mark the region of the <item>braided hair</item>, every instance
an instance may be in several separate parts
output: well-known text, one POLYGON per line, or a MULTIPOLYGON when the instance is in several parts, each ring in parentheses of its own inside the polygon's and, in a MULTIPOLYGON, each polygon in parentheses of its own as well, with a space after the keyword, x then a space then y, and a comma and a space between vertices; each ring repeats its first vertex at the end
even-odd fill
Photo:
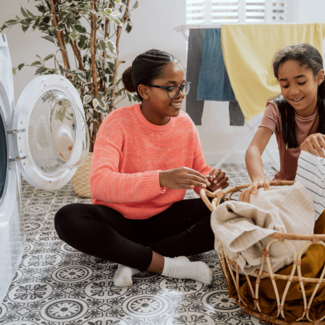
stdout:
POLYGON ((179 61, 172 55, 163 51, 153 49, 137 56, 134 60, 131 67, 127 68, 124 72, 122 76, 122 80, 125 87, 129 92, 137 92, 139 99, 143 100, 138 91, 138 86, 141 84, 150 84, 153 80, 158 78, 162 76, 163 69, 168 63, 173 62, 178 63, 179 61))
MULTIPOLYGON (((277 53, 275 55, 273 59, 273 69, 274 75, 278 80, 278 70, 286 61, 293 60, 297 61, 301 66, 305 66, 308 69, 312 70, 315 78, 318 74, 319 70, 323 69, 323 62, 322 57, 318 50, 309 44, 303 42, 302 44, 292 45, 283 48, 277 53)), ((293 107, 281 96, 275 100, 281 117, 282 127, 282 134, 284 143, 286 143, 288 148, 298 148, 298 143, 296 137, 295 126, 295 112, 293 107)), ((317 132, 325 135, 325 82, 323 82, 318 86, 317 97, 317 106, 319 118, 319 123, 317 132)))

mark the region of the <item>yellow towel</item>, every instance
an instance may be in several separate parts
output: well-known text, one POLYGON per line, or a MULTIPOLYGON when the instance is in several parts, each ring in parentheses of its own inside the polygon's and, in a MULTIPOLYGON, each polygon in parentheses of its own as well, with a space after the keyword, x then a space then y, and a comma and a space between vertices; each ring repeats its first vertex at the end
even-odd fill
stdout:
POLYGON ((222 37, 223 57, 232 87, 246 120, 263 113, 267 99, 280 93, 280 87, 276 79, 273 74, 272 65, 272 59, 275 53, 281 48, 289 45, 303 43, 309 43, 318 49, 322 55, 322 43, 325 33, 325 24, 313 23, 311 24, 271 24, 237 25, 222 25, 221 33, 222 37))

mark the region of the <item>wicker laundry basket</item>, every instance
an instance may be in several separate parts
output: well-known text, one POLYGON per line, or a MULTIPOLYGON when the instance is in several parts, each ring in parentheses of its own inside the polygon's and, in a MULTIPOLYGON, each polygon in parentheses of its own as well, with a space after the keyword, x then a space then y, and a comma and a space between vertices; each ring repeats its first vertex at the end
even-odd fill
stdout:
POLYGON ((93 154, 92 152, 89 152, 87 157, 84 163, 79 167, 78 168, 71 181, 74 190, 78 196, 87 198, 91 198, 90 187, 89 183, 91 166, 93 154))
MULTIPOLYGON (((267 322, 274 324, 294 324, 298 325, 305 324, 325 324, 325 268, 323 260, 325 261, 325 235, 322 229, 322 234, 306 235, 299 235, 287 233, 275 233, 269 236, 272 240, 268 243, 266 247, 260 242, 262 246, 261 269, 256 271, 256 278, 246 274, 239 273, 239 266, 236 262, 230 260, 222 247, 222 253, 218 252, 221 268, 225 276, 228 286, 229 296, 234 298, 237 304, 246 312, 267 322), (271 245, 278 241, 284 242, 293 249, 294 261, 286 275, 279 274, 281 270, 273 274, 271 267, 272 262, 269 256, 269 250, 271 245), (308 249, 316 249, 316 245, 322 254, 321 264, 315 278, 308 277, 307 271, 304 275, 302 269, 305 270, 309 267, 304 265, 303 252, 308 253, 308 249), (302 240, 306 242, 298 253, 288 240, 302 240), (289 302, 286 299, 295 286, 300 289, 295 291, 301 296, 297 299, 289 302), (262 296, 274 297, 273 306, 268 307, 269 312, 264 312, 266 301, 273 301, 262 298, 262 296), (299 317, 290 315, 289 321, 286 313, 290 310, 294 310, 296 306, 299 310, 299 317), (269 285, 269 291, 275 290, 272 294, 263 292, 260 290, 267 281, 269 285), (270 273, 262 271, 266 259, 267 265, 270 273), (282 283, 282 289, 279 291, 279 283, 282 283), (263 308, 261 308, 261 302, 263 302, 263 308), (309 292, 308 296, 305 292, 309 292), (245 287, 246 291, 242 288, 245 287)), ((203 188, 200 193, 202 199, 212 212, 218 206, 221 199, 230 200, 232 195, 237 192, 240 192, 251 184, 249 183, 222 191, 221 188, 213 193, 203 188), (211 203, 208 198, 213 198, 211 203)), ((272 181, 270 185, 293 185, 294 181, 272 181)), ((325 221, 325 212, 321 216, 325 221)))

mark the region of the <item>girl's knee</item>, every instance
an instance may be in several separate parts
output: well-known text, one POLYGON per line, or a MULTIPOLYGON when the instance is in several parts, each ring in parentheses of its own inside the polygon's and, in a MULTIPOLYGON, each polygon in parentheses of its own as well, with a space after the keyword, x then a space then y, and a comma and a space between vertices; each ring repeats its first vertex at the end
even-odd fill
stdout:
POLYGON ((77 204, 71 204, 64 206, 57 211, 54 218, 54 225, 57 232, 60 238, 63 239, 62 236, 64 232, 64 230, 70 228, 69 225, 71 223, 73 216, 76 212, 75 209, 77 204))

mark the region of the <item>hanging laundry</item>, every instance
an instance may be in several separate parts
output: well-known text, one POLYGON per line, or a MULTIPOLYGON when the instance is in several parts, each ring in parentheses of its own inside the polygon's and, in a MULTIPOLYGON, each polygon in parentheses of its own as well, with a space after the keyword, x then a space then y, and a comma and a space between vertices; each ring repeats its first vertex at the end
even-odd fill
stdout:
POLYGON ((229 110, 230 126, 244 126, 245 120, 244 116, 238 102, 236 101, 232 102, 229 102, 229 110))
POLYGON ((308 43, 314 46, 322 53, 322 43, 325 33, 325 24, 313 23, 308 24, 277 24, 223 25, 221 30, 223 57, 232 88, 235 94, 246 120, 248 120, 264 112, 265 105, 268 98, 278 95, 280 91, 279 85, 273 74, 272 67, 272 59, 274 55, 280 48, 294 44, 304 43, 308 43))
POLYGON ((221 28, 216 29, 206 29, 205 32, 204 42, 202 58, 197 91, 197 99, 200 100, 225 101, 235 101, 235 95, 232 89, 226 69, 224 62, 222 49, 221 36, 221 28))
POLYGON ((199 76, 202 57, 204 40, 205 29, 190 29, 189 34, 188 54, 187 63, 187 67, 186 80, 191 82, 191 90, 186 97, 186 111, 192 119, 195 125, 201 125, 201 120, 203 112, 204 101, 197 100, 197 89, 199 76))

